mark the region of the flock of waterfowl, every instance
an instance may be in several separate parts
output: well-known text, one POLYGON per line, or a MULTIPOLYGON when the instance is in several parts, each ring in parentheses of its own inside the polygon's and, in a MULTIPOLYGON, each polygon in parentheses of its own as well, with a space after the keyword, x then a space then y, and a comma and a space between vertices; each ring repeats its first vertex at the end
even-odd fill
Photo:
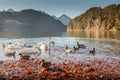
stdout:
MULTIPOLYGON (((50 40, 52 39, 49 37, 48 38, 48 43, 42 43, 44 42, 37 43, 37 44, 32 46, 24 44, 17 44, 7 43, 3 44, 3 49, 4 55, 10 57, 8 56, 13 56, 14 59, 16 59, 16 55, 18 54, 20 58, 19 59, 29 60, 30 59, 30 55, 39 56, 40 55, 42 51, 50 51, 51 49, 51 44, 54 45, 55 45, 55 42, 50 40)), ((82 48, 83 49, 85 49, 87 47, 83 44, 79 44, 79 42, 76 42, 76 45, 72 47, 74 48, 72 49, 67 46, 69 45, 66 45, 64 50, 65 50, 66 55, 69 53, 73 53, 82 48)), ((92 49, 94 50, 90 50, 89 53, 90 54, 95 55, 95 48, 92 49)))
MULTIPOLYGON (((60 49, 61 47, 59 47, 55 46, 53 48, 51 44, 56 45, 54 41, 51 41, 51 40, 50 36, 48 39, 48 43, 42 43, 44 42, 37 43, 34 45, 19 44, 7 43, 3 44, 3 49, 4 55, 9 56, 13 56, 14 59, 18 59, 16 60, 0 61, 0 80, 2 79, 3 80, 5 79, 10 80, 119 80, 120 78, 120 68, 119 70, 120 65, 120 61, 119 57, 114 58, 116 57, 96 56, 86 56, 79 54, 76 55, 77 51, 87 49, 87 48, 88 47, 83 44, 78 43, 80 42, 76 42, 76 44, 71 47, 67 46, 69 45, 64 45, 64 52, 60 52, 62 54, 58 56, 59 52, 57 53, 53 54, 49 53, 51 50, 51 52, 55 50, 53 49, 60 49), (45 58, 41 58, 42 55, 43 54, 41 53, 47 50, 50 56, 44 59, 45 58), (64 58, 64 53, 66 53, 67 54, 64 58), (39 55, 41 57, 37 59, 36 59, 39 55), (51 56, 52 54, 52 57, 51 59, 47 59, 50 58, 51 56), (16 57, 18 54, 19 58, 16 57), (31 57, 34 56, 33 58, 31 57), (70 53, 72 54, 69 54, 70 53)), ((88 54, 95 55, 96 51, 94 47, 93 49, 88 51, 88 54)), ((63 51, 63 47, 62 47, 62 51, 63 51)))
MULTIPOLYGON (((49 52, 51 49, 51 44, 54 45, 55 45, 55 42, 50 40, 52 39, 49 37, 48 38, 48 43, 42 43, 44 42, 37 43, 37 44, 32 46, 24 44, 19 44, 7 43, 3 44, 3 49, 4 55, 10 57, 11 56, 15 59, 16 59, 16 55, 20 56, 19 57, 18 61, 19 60, 28 60, 33 59, 38 56, 40 55, 42 51, 48 51, 50 55, 50 52, 49 52), (34 57, 34 58, 31 58, 31 55, 35 56, 34 57)), ((68 53, 73 53, 82 48, 83 49, 84 49, 87 47, 83 44, 79 44, 79 43, 78 41, 74 47, 73 45, 73 49, 69 48, 67 44, 64 49, 67 56, 68 53)), ((47 62, 43 59, 40 61, 42 61, 41 65, 44 69, 48 69, 51 65, 51 62, 47 62)), ((94 50, 90 50, 89 53, 90 54, 95 55, 95 48, 92 49, 94 50)))

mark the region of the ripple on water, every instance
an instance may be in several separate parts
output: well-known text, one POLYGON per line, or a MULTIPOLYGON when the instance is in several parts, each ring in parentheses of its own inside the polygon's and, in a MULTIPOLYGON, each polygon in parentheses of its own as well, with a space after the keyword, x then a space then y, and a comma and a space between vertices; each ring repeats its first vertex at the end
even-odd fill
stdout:
MULTIPOLYGON (((94 48, 95 46, 96 50, 96 55, 105 55, 109 56, 108 55, 114 56, 118 55, 116 56, 120 56, 120 41, 116 39, 100 38, 94 39, 96 38, 82 38, 66 37, 52 37, 51 40, 52 40, 57 44, 54 46, 52 46, 52 50, 50 51, 54 54, 52 55, 61 54, 61 58, 62 57, 66 55, 64 55, 65 53, 64 49, 65 50, 64 48, 66 44, 67 45, 73 50, 73 46, 76 46, 76 42, 79 42, 80 44, 84 44, 86 45, 86 49, 81 49, 77 51, 73 54, 70 55, 74 56, 72 55, 77 55, 78 57, 78 54, 83 55, 88 55, 89 51, 90 50, 94 48), (64 54, 62 56, 61 52, 62 53, 64 54), (55 50, 56 48, 56 52, 55 50)), ((24 44, 31 45, 35 45, 39 42, 43 42, 47 43, 48 39, 47 37, 41 37, 37 38, 26 38, 14 39, 0 38, 0 58, 1 60, 12 59, 12 58, 5 57, 3 52, 2 45, 2 44, 10 42, 14 44, 24 44)), ((42 57, 45 57, 49 55, 47 55, 42 55, 42 57)))

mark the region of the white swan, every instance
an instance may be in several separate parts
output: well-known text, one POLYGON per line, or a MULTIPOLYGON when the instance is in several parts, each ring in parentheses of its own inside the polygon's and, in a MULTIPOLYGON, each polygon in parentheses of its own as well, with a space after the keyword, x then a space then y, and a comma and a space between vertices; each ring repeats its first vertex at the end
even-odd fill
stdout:
POLYGON ((44 43, 45 44, 41 44, 40 47, 40 49, 43 51, 47 51, 48 49, 48 45, 44 43))
POLYGON ((3 49, 7 48, 5 49, 14 50, 19 50, 25 48, 25 46, 20 44, 11 44, 9 45, 8 45, 3 49))
POLYGON ((50 48, 51 44, 55 45, 55 42, 54 41, 50 41, 50 39, 49 37, 48 44, 41 42, 36 44, 39 46, 40 46, 41 51, 45 51, 50 50, 50 48))
POLYGON ((26 48, 19 50, 18 51, 19 54, 26 55, 26 54, 29 55, 34 55, 35 57, 36 54, 40 54, 41 53, 41 49, 40 51, 39 46, 34 46, 31 48, 26 48))
POLYGON ((5 43, 1 46, 3 46, 3 50, 8 46, 13 44, 11 43, 5 43))

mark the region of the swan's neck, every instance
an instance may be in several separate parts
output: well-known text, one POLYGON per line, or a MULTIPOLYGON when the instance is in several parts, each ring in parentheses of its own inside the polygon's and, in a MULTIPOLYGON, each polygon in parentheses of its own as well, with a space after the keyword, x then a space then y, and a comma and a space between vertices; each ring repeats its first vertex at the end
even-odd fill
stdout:
POLYGON ((52 42, 48 42, 48 49, 50 49, 50 45, 52 44, 55 45, 54 41, 50 41, 52 42))
POLYGON ((95 48, 93 48, 93 51, 95 51, 95 48))
POLYGON ((52 42, 48 42, 48 45, 52 45, 51 44, 55 45, 54 41, 50 41, 52 42))

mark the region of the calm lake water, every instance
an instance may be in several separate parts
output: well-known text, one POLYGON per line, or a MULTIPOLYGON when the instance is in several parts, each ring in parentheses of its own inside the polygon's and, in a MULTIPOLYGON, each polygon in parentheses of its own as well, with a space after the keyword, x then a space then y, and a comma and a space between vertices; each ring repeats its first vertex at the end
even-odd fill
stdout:
POLYGON ((51 48, 53 49, 55 49, 50 51, 53 53, 55 53, 55 52, 52 52, 56 49, 56 54, 57 53, 61 52, 65 53, 64 49, 65 45, 68 45, 73 51, 73 46, 76 46, 76 42, 79 42, 80 44, 84 44, 86 45, 86 49, 81 49, 74 53, 79 54, 88 54, 89 52, 89 50, 93 49, 95 46, 96 50, 96 55, 103 55, 116 56, 120 56, 120 32, 109 32, 111 31, 107 32, 108 31, 102 32, 70 32, 66 33, 68 32, 58 33, 48 33, 46 32, 45 34, 38 32, 19 32, 15 31, 17 32, 0 32, 0 60, 5 59, 11 59, 9 58, 4 56, 3 47, 2 49, 2 44, 10 42, 14 44, 18 44, 18 43, 20 44, 35 45, 40 42, 45 42, 46 44, 48 40, 48 36, 51 36, 51 40, 52 40, 57 44, 51 48))
POLYGON ((45 37, 49 37, 47 36, 56 37, 70 37, 85 38, 106 38, 115 39, 119 39, 120 41, 120 32, 116 31, 101 31, 103 32, 97 31, 78 31, 64 32, 61 33, 57 32, 50 32, 52 33, 43 32, 45 33, 41 32, 43 33, 36 31, 33 32, 29 31, 22 31, 24 32, 20 31, 1 31, 0 34, 0 38, 7 38, 11 39, 15 38, 19 39, 17 38, 30 38, 45 37))
POLYGON ((70 31, 72 32, 68 32, 67 35, 71 37, 75 37, 84 38, 106 38, 115 39, 119 39, 120 41, 120 32, 116 31, 78 31, 74 32, 76 31, 70 31))

